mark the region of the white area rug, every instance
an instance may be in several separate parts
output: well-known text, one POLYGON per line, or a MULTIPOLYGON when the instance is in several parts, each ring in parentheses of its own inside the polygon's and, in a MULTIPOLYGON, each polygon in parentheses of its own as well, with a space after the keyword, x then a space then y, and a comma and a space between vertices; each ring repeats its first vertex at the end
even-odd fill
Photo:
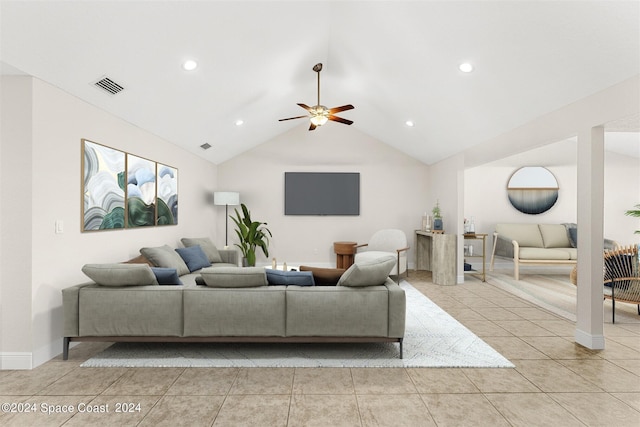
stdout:
POLYGON ((331 343, 293 344, 274 343, 270 344, 224 343, 116 343, 82 364, 81 367, 515 367, 509 361, 404 280, 401 284, 406 293, 407 301, 406 329, 403 347, 404 359, 399 359, 398 343, 335 344, 331 343))

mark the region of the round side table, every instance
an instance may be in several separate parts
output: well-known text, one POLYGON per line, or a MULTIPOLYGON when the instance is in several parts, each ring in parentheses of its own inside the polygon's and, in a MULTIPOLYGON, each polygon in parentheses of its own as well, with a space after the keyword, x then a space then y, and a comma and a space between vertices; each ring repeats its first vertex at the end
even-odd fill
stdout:
POLYGON ((357 242, 349 242, 342 241, 338 242, 334 242, 334 251, 336 254, 336 268, 341 269, 348 269, 354 262, 355 247, 357 244, 357 242))

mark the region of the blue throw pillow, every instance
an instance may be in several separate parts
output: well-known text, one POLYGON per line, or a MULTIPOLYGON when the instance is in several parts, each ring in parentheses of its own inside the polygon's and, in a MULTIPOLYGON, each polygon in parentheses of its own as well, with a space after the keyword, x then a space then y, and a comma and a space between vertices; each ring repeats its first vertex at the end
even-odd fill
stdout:
POLYGON ((159 285, 184 285, 179 278, 176 268, 150 267, 156 277, 159 285))
POLYGON ((201 247, 196 245, 197 246, 193 246, 184 248, 179 248, 175 249, 186 264, 190 272, 194 272, 203 268, 211 266, 211 261, 210 263, 208 256, 204 252, 201 247))
POLYGON ((267 280, 269 285, 286 285, 309 286, 315 286, 313 275, 311 271, 283 271, 271 269, 267 269, 266 272, 267 280))

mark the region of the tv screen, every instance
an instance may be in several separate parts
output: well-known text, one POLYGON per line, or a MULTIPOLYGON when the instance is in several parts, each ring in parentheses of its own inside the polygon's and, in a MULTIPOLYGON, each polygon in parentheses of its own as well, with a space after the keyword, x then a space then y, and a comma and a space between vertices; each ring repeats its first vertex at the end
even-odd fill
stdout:
POLYGON ((360 187, 360 173, 326 173, 304 172, 285 172, 285 215, 359 215, 360 187))

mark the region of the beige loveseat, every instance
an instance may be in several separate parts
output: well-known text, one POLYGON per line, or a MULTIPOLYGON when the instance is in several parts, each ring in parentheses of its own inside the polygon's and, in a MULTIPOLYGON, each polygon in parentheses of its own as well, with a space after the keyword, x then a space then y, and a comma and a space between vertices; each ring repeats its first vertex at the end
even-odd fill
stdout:
MULTIPOLYGON (((489 271, 493 271, 495 258, 497 256, 509 258, 514 261, 514 278, 519 281, 519 271, 520 265, 572 265, 577 263, 577 224, 532 224, 510 223, 498 223, 494 233, 493 248, 489 271)), ((613 249, 617 247, 617 243, 605 238, 604 249, 613 249)))
MULTIPOLYGON (((402 358, 402 342, 405 330, 406 303, 404 290, 387 276, 396 262, 393 256, 353 265, 341 276, 337 286, 280 285, 268 279, 269 271, 259 267, 235 267, 228 253, 220 251, 227 265, 214 265, 179 276, 179 284, 174 286, 160 286, 149 264, 87 265, 82 270, 95 281, 62 289, 64 320, 63 359, 67 360, 70 341, 232 342, 398 342, 402 358)), ((292 272, 307 275, 311 277, 311 272, 292 272)))

